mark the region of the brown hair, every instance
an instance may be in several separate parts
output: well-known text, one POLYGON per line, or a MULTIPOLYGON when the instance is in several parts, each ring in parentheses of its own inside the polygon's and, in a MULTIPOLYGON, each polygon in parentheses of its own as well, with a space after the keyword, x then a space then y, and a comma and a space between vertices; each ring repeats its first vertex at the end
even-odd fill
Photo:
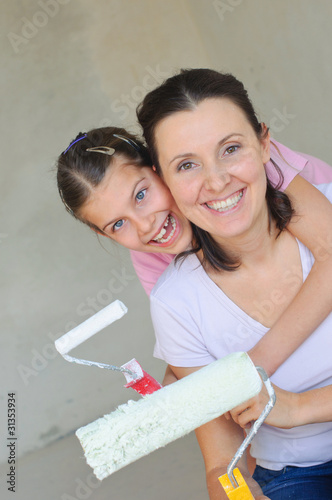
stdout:
MULTIPOLYGON (((180 73, 165 80, 160 86, 148 93, 137 109, 138 121, 142 127, 145 139, 148 146, 153 163, 160 174, 161 172, 155 138, 155 129, 159 122, 170 115, 182 111, 193 110, 202 101, 209 98, 228 98, 243 111, 256 134, 258 139, 262 139, 268 132, 259 121, 247 92, 242 83, 232 75, 222 73, 209 69, 182 69, 180 73)), ((193 250, 181 253, 181 257, 202 250, 204 261, 209 263, 213 268, 231 271, 239 267, 240 263, 231 256, 226 254, 207 232, 192 224, 194 239, 193 250)), ((267 178, 267 186, 266 197, 270 223, 273 218, 280 233, 287 226, 293 214, 293 209, 290 201, 286 194, 277 189, 283 184, 283 176, 279 167, 273 162, 279 176, 279 181, 275 187, 267 178)))
POLYGON ((93 189, 101 183, 107 170, 112 163, 112 158, 121 154, 135 165, 140 166, 153 166, 149 155, 147 149, 139 139, 122 128, 112 127, 106 127, 93 129, 86 133, 79 133, 68 148, 60 155, 57 161, 57 183, 60 196, 68 212, 76 218, 90 226, 93 229, 100 231, 95 225, 83 219, 79 214, 80 209, 89 198, 93 189), (114 148, 115 152, 113 156, 86 150, 95 147, 103 147, 114 148), (114 136, 114 134, 119 135, 128 140, 129 143, 124 140, 114 136))

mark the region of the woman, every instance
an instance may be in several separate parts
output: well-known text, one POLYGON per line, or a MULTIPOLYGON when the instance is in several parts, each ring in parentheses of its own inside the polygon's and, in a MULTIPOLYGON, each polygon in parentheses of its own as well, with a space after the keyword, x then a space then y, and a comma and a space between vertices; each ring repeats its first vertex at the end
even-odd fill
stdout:
MULTIPOLYGON (((256 343, 263 344, 290 305, 301 293, 301 283, 315 266, 313 257, 286 228, 293 229, 297 223, 288 198, 276 191, 266 177, 264 165, 269 160, 269 136, 266 127, 259 123, 243 85, 230 75, 223 75, 210 70, 188 70, 171 78, 146 96, 138 112, 138 117, 155 166, 160 170, 181 212, 194 223, 194 247, 182 262, 172 263, 151 294, 151 310, 157 338, 155 355, 165 360, 180 378, 217 358, 236 350, 250 351, 256 343)), ((332 422, 305 426, 287 431, 264 426, 254 441, 253 452, 259 466, 254 476, 261 485, 265 494, 274 500, 286 498, 330 498, 332 483, 332 422)), ((326 320, 316 328, 314 333, 277 371, 272 380, 283 389, 293 392, 324 388, 332 383, 331 348, 331 283, 322 283, 317 300, 326 301, 326 320)), ((205 460, 210 498, 222 498, 217 477, 222 474, 242 438, 240 430, 233 422, 222 417, 197 430, 197 435, 205 460)), ((257 483, 251 482, 244 460, 241 466, 250 483, 256 498, 261 498, 257 483)), ((327 257, 325 267, 329 269, 331 258, 327 257)), ((294 203, 296 214, 303 214, 294 203)), ((326 238, 331 242, 331 235, 329 231, 326 238)))

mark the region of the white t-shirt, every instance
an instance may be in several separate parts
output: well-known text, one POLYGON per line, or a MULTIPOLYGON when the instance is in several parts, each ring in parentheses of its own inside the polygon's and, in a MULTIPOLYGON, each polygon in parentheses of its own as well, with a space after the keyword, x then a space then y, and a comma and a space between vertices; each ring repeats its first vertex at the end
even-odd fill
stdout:
MULTIPOLYGON (((221 289, 208 277, 195 255, 191 255, 181 263, 172 262, 159 280, 151 294, 151 313, 156 335, 155 356, 174 366, 191 367, 205 365, 232 352, 250 350, 262 337, 269 330, 256 320, 250 317, 225 295, 221 289)), ((274 470, 281 470, 285 465, 304 466, 312 466, 332 460, 332 422, 320 424, 312 424, 286 430, 263 425, 253 442, 251 452, 260 466, 274 470)), ((288 359, 271 378, 272 382, 283 389, 294 392, 300 392, 325 386, 332 384, 332 313, 316 330, 288 359)), ((298 241, 302 265, 304 282, 311 269, 314 259, 310 251, 298 241)), ((332 201, 332 184, 318 186, 321 191, 332 201)), ((288 273, 280 279, 291 281, 299 277, 288 273)))

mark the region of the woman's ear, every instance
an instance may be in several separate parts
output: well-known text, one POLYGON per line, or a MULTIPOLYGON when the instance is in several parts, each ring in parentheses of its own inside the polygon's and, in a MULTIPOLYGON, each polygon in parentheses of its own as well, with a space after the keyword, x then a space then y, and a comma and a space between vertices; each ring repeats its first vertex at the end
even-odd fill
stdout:
POLYGON ((156 172, 156 168, 154 164, 152 167, 152 169, 155 173, 156 172))
POLYGON ((266 124, 262 122, 261 125, 262 130, 260 142, 261 142, 263 164, 267 163, 270 159, 270 134, 269 129, 266 124))

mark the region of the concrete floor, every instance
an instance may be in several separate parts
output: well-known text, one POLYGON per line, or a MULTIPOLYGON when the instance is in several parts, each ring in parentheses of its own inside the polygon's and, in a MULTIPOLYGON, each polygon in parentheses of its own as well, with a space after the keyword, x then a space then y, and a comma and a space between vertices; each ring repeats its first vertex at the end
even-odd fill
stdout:
POLYGON ((233 1, 172 0, 3 0, 1 7, 1 29, 3 37, 0 53, 1 123, 0 144, 2 153, 0 194, 1 318, 0 470, 0 498, 24 500, 123 499, 182 499, 201 500, 207 497, 202 459, 193 434, 114 474, 96 487, 74 433, 77 428, 94 420, 132 397, 124 387, 123 376, 67 363, 55 352, 53 341, 114 299, 121 299, 130 310, 125 317, 78 348, 75 355, 120 365, 136 356, 147 372, 162 380, 165 365, 152 357, 154 338, 149 312, 148 300, 135 275, 127 252, 104 240, 99 241, 91 231, 71 218, 61 204, 56 188, 54 168, 55 160, 79 131, 110 124, 129 127, 135 131, 135 108, 146 92, 181 67, 208 67, 232 72, 244 81, 261 118, 270 124, 273 136, 294 149, 313 154, 332 164, 329 129, 330 123, 332 62, 332 3, 328 0, 233 1), (6 476, 8 472, 7 425, 7 393, 16 392, 17 412, 17 478, 15 495, 7 490, 6 476))

